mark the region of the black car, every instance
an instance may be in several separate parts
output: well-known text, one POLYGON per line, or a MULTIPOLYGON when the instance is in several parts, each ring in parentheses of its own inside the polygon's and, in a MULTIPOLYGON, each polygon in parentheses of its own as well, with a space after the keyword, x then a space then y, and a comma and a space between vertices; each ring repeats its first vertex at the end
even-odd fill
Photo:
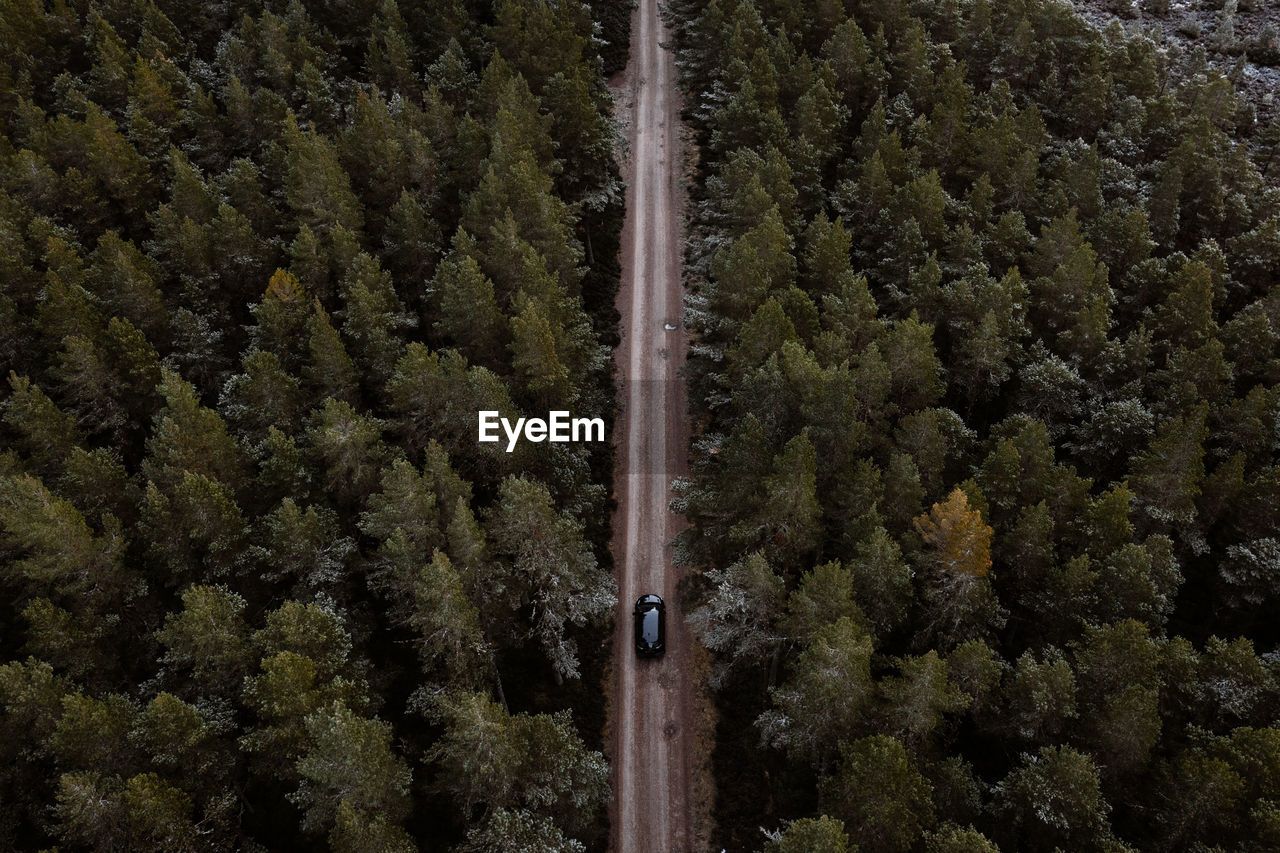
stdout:
POLYGON ((665 651, 665 607, 661 598, 654 594, 646 594, 637 600, 634 610, 634 621, 635 643, 637 653, 642 656, 657 656, 665 651))

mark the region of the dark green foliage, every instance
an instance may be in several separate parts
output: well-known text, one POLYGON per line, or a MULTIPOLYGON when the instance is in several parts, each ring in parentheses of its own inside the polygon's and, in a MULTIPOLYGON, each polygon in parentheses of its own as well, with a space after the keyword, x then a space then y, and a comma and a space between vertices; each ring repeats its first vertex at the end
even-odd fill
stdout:
POLYGON ((758 849, 758 827, 776 828, 766 849, 862 849, 905 850, 1267 849, 1262 806, 1220 744, 1237 733, 1276 725, 1271 654, 1280 636, 1268 614, 1280 595, 1276 422, 1277 352, 1275 126, 1253 128, 1227 77, 1137 31, 1092 28, 1068 4, 674 0, 670 11, 689 125, 700 151, 692 194, 686 317, 697 338, 688 363, 693 433, 690 476, 676 483, 676 505, 690 520, 676 551, 699 575, 691 623, 713 655, 712 677, 726 720, 757 719, 759 747, 732 733, 719 742, 715 768, 733 779, 745 762, 763 782, 720 792, 721 847, 758 849))
POLYGON ((821 795, 825 810, 843 820, 846 824, 858 827, 859 848, 877 851, 906 851, 920 831, 931 826, 934 820, 929 784, 909 763, 909 757, 902 744, 893 738, 881 735, 843 745, 838 770, 822 784, 821 795))
MULTIPOLYGON (((0 848, 84 850, 334 850, 367 853, 458 847, 507 851, 507 836, 580 851, 601 841, 608 784, 597 731, 578 731, 561 709, 598 683, 598 648, 615 598, 599 558, 608 551, 607 445, 503 452, 474 441, 478 408, 514 417, 572 403, 575 416, 611 418, 609 364, 621 205, 611 96, 603 78, 626 60, 629 5, 532 2, 194 4, 185 0, 31 3, 0 2, 0 358, 0 628, 0 802, 0 848), (464 815, 423 762, 451 733, 423 716, 430 691, 501 698, 504 680, 524 704, 505 718, 525 727, 521 767, 494 767, 507 793, 464 815), (517 650, 532 638, 553 663, 530 672, 517 650), (576 771, 555 763, 555 751, 573 751, 576 771), (592 686, 561 686, 579 675, 592 686)), ((599 720, 603 699, 581 716, 599 720)))
POLYGON ((595 811, 604 806, 607 793, 607 766, 602 756, 587 749, 571 730, 567 713, 551 715, 511 714, 481 694, 461 693, 438 696, 428 714, 445 727, 445 733, 426 757, 441 772, 437 784, 467 814, 484 804, 490 808, 528 810, 553 821, 562 831, 581 834, 590 828, 595 811))

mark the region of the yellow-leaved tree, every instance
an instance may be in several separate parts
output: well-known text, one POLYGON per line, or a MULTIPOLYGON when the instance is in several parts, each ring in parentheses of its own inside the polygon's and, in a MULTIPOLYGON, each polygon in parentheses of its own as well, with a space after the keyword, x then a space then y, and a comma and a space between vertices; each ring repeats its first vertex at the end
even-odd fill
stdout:
POLYGON ((918 635, 920 641, 941 652, 948 652, 966 641, 990 639, 1004 624, 1007 614, 1001 606, 990 582, 992 528, 983 519, 980 510, 970 505, 965 491, 955 487, 944 501, 934 504, 929 511, 916 517, 913 524, 923 539, 920 591, 923 607, 924 625, 918 635))
POLYGON ((990 547, 993 529, 985 523, 979 510, 970 507, 966 493, 957 486, 944 502, 934 504, 929 512, 914 518, 914 526, 926 543, 936 550, 935 558, 939 567, 951 573, 984 576, 991 566, 990 547))

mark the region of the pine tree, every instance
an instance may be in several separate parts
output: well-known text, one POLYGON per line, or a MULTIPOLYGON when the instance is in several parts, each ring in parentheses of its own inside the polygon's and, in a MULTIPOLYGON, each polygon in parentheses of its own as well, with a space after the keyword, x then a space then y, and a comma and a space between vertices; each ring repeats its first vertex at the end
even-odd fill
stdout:
POLYGON ((577 643, 568 633, 568 626, 594 624, 617 603, 613 579, 601 570, 582 538, 582 523, 556 510, 544 485, 522 478, 508 477, 501 482, 498 501, 491 511, 487 526, 492 554, 502 562, 505 572, 494 591, 501 594, 503 584, 516 592, 522 605, 532 607, 532 622, 528 634, 543 650, 559 679, 578 677, 577 643))
POLYGON ((158 276, 158 270, 135 246, 123 240, 115 232, 109 231, 100 238, 92 257, 86 284, 109 313, 126 319, 143 331, 152 340, 163 345, 168 339, 168 312, 155 280, 158 276))
POLYGON ((541 304, 530 299, 521 307, 520 312, 511 320, 511 364, 525 382, 528 394, 548 408, 555 408, 572 400, 569 371, 558 351, 555 331, 541 304))
POLYGON ((942 390, 940 377, 941 367, 933 345, 931 327, 921 322, 913 313, 909 318, 895 322, 885 335, 881 348, 892 372, 891 393, 902 413, 930 407, 940 398, 942 390))
POLYGON ((369 42, 366 52, 365 65, 369 73, 385 89, 411 99, 420 92, 420 84, 414 73, 414 44, 407 24, 394 0, 384 0, 372 22, 369 42))
POLYGON ((313 303, 313 310, 307 321, 309 358, 302 368, 303 377, 314 390, 315 396, 351 404, 358 402, 359 378, 355 366, 343 342, 317 298, 313 303))
POLYGON ((250 307, 257 325, 250 331, 250 341, 256 348, 273 352, 287 370, 295 371, 305 358, 308 320, 313 304, 302 284, 296 276, 282 269, 277 269, 272 275, 260 301, 250 307))
POLYGON ((459 849, 460 853, 501 853, 505 851, 518 851, 522 853, 552 853, 585 853, 587 847, 577 840, 567 837, 551 820, 522 809, 511 810, 493 809, 480 823, 469 830, 466 841, 459 849))
MULTIPOLYGON (((339 701, 312 712, 305 720, 309 746, 297 761, 297 768, 302 780, 297 791, 291 797, 304 811, 301 828, 310 832, 322 830, 338 820, 338 810, 344 806, 350 811, 347 820, 367 821, 364 815, 373 814, 394 824, 404 819, 409 813, 411 772, 391 749, 391 726, 382 720, 361 718, 339 701)), ((400 849, 414 849, 403 834, 392 832, 393 846, 400 849)), ((343 828, 343 836, 352 829, 349 824, 343 828)))
POLYGON ((244 453, 238 442, 229 434, 225 423, 216 411, 202 406, 192 386, 175 373, 165 370, 162 375, 159 391, 164 400, 164 407, 157 413, 151 435, 147 440, 147 458, 143 464, 143 474, 166 490, 172 490, 184 481, 187 473, 200 475, 234 490, 243 487, 247 482, 244 453))
POLYGON ((127 543, 117 520, 110 516, 104 518, 101 532, 95 532, 70 502, 54 496, 40 480, 29 475, 15 473, 0 478, 0 527, 5 545, 16 554, 11 564, 16 580, 20 579, 29 594, 46 595, 80 609, 100 614, 104 607, 117 606, 139 591, 133 584, 137 582, 123 562, 127 543))
POLYGON ((791 252, 791 239, 777 209, 773 207, 760 223, 718 253, 712 264, 711 274, 715 283, 710 297, 711 305, 717 313, 731 322, 744 322, 774 290, 784 290, 794 282, 796 274, 796 261, 791 252))
POLYGON ((1029 652, 1024 652, 1018 659, 1014 668, 1002 686, 999 712, 992 715, 983 723, 1027 744, 1043 743, 1061 737, 1070 721, 1078 716, 1074 673, 1069 663, 1052 651, 1040 662, 1029 652))
POLYGON ((867 620, 853 599, 853 580, 851 572, 835 560, 818 566, 803 575, 798 586, 788 595, 785 625, 788 636, 795 642, 807 644, 818 629, 843 617, 848 617, 860 626, 867 627, 867 620))
POLYGON ((854 599, 868 616, 879 634, 889 634, 906 618, 913 592, 912 571, 903 561, 899 546, 883 527, 877 527, 866 540, 859 544, 849 565, 853 578, 854 599))
POLYGON ((381 491, 369 496, 366 511, 361 515, 359 524, 361 532, 377 540, 388 540, 396 530, 404 534, 415 558, 419 561, 427 560, 441 539, 439 511, 434 486, 426 472, 420 475, 411 463, 399 458, 381 473, 381 491))
MULTIPOLYGON (((932 650, 920 656, 903 658, 898 662, 899 674, 882 680, 880 689, 886 704, 887 729, 902 742, 916 747, 927 743, 933 733, 942 723, 944 714, 959 712, 967 708, 972 702, 971 697, 957 687, 949 678, 949 663, 932 650)), ((953 650, 951 657, 962 658, 961 649, 953 650)))
POLYGON ((319 482, 326 492, 348 507, 357 505, 374 492, 380 471, 395 452, 382 441, 384 423, 379 419, 359 412, 346 402, 329 397, 312 413, 306 433, 321 474, 319 482))
POLYGON ((793 821, 787 825, 785 830, 771 835, 771 839, 765 850, 769 853, 846 853, 851 849, 849 837, 842 822, 825 814, 817 818, 805 818, 793 821))
POLYGON ((709 569, 706 576, 713 589, 706 602, 691 615, 690 623, 706 648, 725 656, 716 663, 711 680, 713 686, 724 683, 734 665, 761 663, 767 653, 771 653, 782 634, 774 621, 784 602, 785 588, 783 580, 775 573, 762 553, 756 552, 724 569, 709 569))
POLYGON ((895 739, 882 734, 842 744, 838 773, 825 779, 819 789, 824 811, 851 825, 859 826, 859 848, 877 851, 906 851, 922 829, 931 827, 935 819, 930 785, 911 764, 905 748, 895 739))
POLYGON ((1016 845, 1023 849, 1048 851, 1063 844, 1092 846, 1106 843, 1111 836, 1108 820, 1109 807, 1100 790, 1097 769, 1089 757, 1069 747, 1043 747, 1035 754, 1024 754, 1021 764, 996 786, 993 809, 1005 823, 998 839, 1005 845, 1016 845))
POLYGON ((448 691, 436 697, 428 711, 433 720, 445 727, 445 733, 428 752, 428 760, 440 770, 441 786, 465 815, 472 815, 481 804, 490 809, 523 809, 552 821, 558 828, 572 835, 583 835, 608 798, 608 767, 601 754, 589 750, 571 728, 567 711, 552 715, 510 714, 481 694, 448 691))
POLYGON ((455 252, 438 266, 429 288, 439 299, 439 315, 434 324, 434 331, 463 354, 469 362, 499 370, 505 362, 504 349, 507 342, 508 321, 499 309, 493 283, 483 272, 474 258, 468 255, 459 255, 455 252))
POLYGON ((490 471, 501 471, 508 463, 505 453, 495 445, 486 445, 489 451, 487 457, 476 451, 476 412, 482 410, 517 411, 507 387, 491 372, 482 368, 468 368, 465 359, 455 351, 446 350, 443 354, 434 353, 419 342, 411 342, 388 385, 392 408, 397 414, 397 425, 409 448, 421 448, 436 440, 455 458, 468 458, 490 471))
POLYGON ((301 131, 294 116, 289 116, 285 122, 284 139, 287 149, 286 195, 290 206, 301 223, 324 235, 337 227, 359 232, 363 226, 361 207, 350 186, 350 179, 340 164, 334 145, 313 130, 301 131))
POLYGON ((765 741, 784 750, 794 759, 809 761, 819 768, 829 765, 835 744, 849 741, 865 731, 867 714, 876 696, 876 688, 871 676, 870 663, 873 647, 871 637, 851 617, 842 617, 816 631, 812 641, 794 663, 794 676, 783 685, 770 691, 774 708, 761 715, 757 722, 765 741))
POLYGON ((238 434, 250 439, 262 439, 270 427, 277 427, 291 433, 296 432, 301 418, 302 398, 299 380, 284 370, 275 352, 254 349, 247 353, 242 360, 242 372, 231 377, 224 386, 218 408, 238 434))
MULTIPOLYGON (((398 281, 412 285, 420 285, 425 290, 443 241, 439 224, 431 215, 429 207, 421 195, 404 189, 390 210, 385 227, 382 259, 398 281)), ((403 296, 412 308, 422 300, 414 297, 419 288, 411 287, 403 296)))
POLYGON ((298 591, 314 593, 333 588, 343 581, 356 552, 355 542, 349 537, 341 536, 335 512, 309 505, 304 511, 290 498, 285 498, 262 522, 259 528, 260 545, 254 549, 265 577, 275 579, 290 577, 295 578, 298 591))
POLYGON ((382 390, 403 350, 400 331, 415 325, 413 318, 407 314, 392 285, 391 276, 380 268, 376 260, 362 252, 356 258, 342 282, 340 290, 345 306, 345 317, 342 328, 344 337, 351 342, 355 357, 360 363, 367 387, 382 390))
POLYGON ((1132 487, 1144 511, 1153 521, 1162 526, 1178 525, 1185 526, 1194 523, 1196 514, 1195 505, 1205 473, 1203 443, 1207 436, 1207 405, 1201 404, 1184 415, 1170 420, 1159 429, 1147 450, 1134 460, 1132 487))
POLYGON ((199 830, 194 822, 190 798, 181 790, 163 781, 154 773, 138 774, 125 781, 118 776, 106 776, 100 772, 66 773, 61 777, 55 810, 58 836, 71 843, 126 847, 159 847, 176 851, 195 851, 199 849, 199 830))
POLYGON ((462 580, 446 554, 437 549, 427 563, 419 564, 406 589, 409 599, 403 621, 412 632, 426 671, 430 671, 438 666, 448 674, 450 683, 460 685, 483 683, 493 663, 490 657, 489 646, 482 629, 478 610, 464 591, 462 580))
POLYGON ((803 433, 788 441, 781 454, 774 458, 774 471, 764 482, 767 498, 766 511, 771 520, 766 529, 771 530, 771 545, 788 565, 816 548, 820 529, 821 509, 816 496, 816 452, 807 434, 803 433))
POLYGON ((218 694, 224 691, 238 690, 250 663, 249 629, 242 615, 247 603, 244 598, 223 586, 206 586, 194 585, 182 592, 182 609, 168 614, 161 629, 156 632, 156 639, 166 650, 161 659, 179 672, 187 672, 187 679, 181 682, 173 675, 168 676, 171 683, 181 683, 197 696, 218 694))
POLYGON ((153 482, 148 484, 140 511, 142 532, 163 584, 174 585, 193 582, 204 583, 220 580, 237 571, 243 563, 247 529, 242 513, 229 487, 220 481, 186 469, 180 481, 171 484, 163 491, 153 482))
POLYGON ((64 412, 29 379, 10 371, 9 382, 12 392, 4 405, 4 422, 18 439, 15 446, 25 454, 42 474, 54 473, 61 468, 74 449, 84 441, 83 436, 72 418, 64 412))

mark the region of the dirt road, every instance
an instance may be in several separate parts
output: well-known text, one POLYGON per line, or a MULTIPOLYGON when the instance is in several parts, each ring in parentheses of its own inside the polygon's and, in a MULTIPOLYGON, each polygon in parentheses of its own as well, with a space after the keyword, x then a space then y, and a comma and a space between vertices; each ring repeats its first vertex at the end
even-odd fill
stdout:
POLYGON ((691 639, 679 611, 670 543, 679 523, 668 509, 670 480, 686 470, 688 436, 684 386, 677 372, 683 362, 686 342, 681 322, 681 216, 679 115, 672 56, 658 44, 667 38, 654 0, 641 0, 633 18, 630 62, 618 98, 620 116, 627 122, 630 150, 623 172, 628 184, 622 244, 622 281, 618 299, 623 340, 616 352, 620 400, 615 481, 618 501, 613 543, 620 593, 610 709, 614 801, 611 810, 613 853, 680 853, 694 849, 694 707, 691 639), (639 595, 657 593, 668 603, 666 656, 655 660, 638 660, 634 652, 630 610, 639 595))

